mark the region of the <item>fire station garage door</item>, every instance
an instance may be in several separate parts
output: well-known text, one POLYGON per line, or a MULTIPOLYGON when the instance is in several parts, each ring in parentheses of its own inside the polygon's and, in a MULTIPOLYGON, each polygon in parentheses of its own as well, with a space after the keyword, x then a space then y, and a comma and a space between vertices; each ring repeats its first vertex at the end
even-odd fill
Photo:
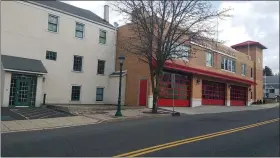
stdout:
POLYGON ((246 96, 247 92, 246 94, 247 88, 245 87, 238 86, 234 85, 231 85, 230 94, 230 105, 233 106, 245 106, 246 104, 246 96))
POLYGON ((168 72, 164 72, 163 76, 160 80, 159 87, 159 96, 158 103, 157 101, 158 106, 172 107, 173 105, 173 96, 174 98, 174 106, 179 107, 186 107, 190 106, 190 85, 191 87, 190 80, 190 76, 188 75, 175 74, 175 84, 173 85, 171 83, 171 77, 172 73, 168 72), (174 89, 173 89, 172 85, 173 87, 174 85, 174 89))
POLYGON ((225 84, 211 81, 203 80, 202 85, 202 105, 225 105, 225 84))

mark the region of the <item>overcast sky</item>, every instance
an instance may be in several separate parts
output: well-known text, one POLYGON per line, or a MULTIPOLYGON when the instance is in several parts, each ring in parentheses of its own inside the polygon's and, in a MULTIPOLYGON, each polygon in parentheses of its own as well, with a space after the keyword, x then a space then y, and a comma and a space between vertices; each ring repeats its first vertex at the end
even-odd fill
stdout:
MULTIPOLYGON (((214 6, 220 9, 225 8, 231 7, 233 10, 229 13, 234 16, 224 21, 219 22, 219 40, 225 41, 227 46, 228 46, 249 40, 251 40, 259 42, 269 48, 263 51, 263 57, 264 66, 268 66, 272 69, 273 73, 279 72, 279 1, 236 1, 232 2, 228 1, 218 1, 216 2, 212 2, 214 6)), ((65 2, 81 8, 90 10, 96 14, 103 18, 103 9, 106 2, 104 1, 69 1, 65 2)), ((123 24, 122 17, 115 12, 110 9, 110 23, 118 22, 121 26, 123 24)))

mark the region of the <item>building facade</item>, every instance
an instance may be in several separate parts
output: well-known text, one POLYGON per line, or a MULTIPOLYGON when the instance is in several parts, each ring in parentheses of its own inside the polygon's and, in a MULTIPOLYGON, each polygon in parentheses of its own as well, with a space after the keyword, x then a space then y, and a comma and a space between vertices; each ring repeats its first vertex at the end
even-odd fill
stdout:
MULTIPOLYGON (((186 59, 177 59, 172 62, 167 61, 164 67, 164 71, 160 83, 159 98, 157 102, 158 106, 173 106, 177 106, 194 107, 202 105, 242 106, 250 105, 254 101, 263 99, 262 86, 262 76, 263 58, 262 51, 267 48, 258 42, 248 41, 232 46, 232 48, 219 44, 214 44, 208 43, 202 44, 199 42, 190 42, 186 44, 186 48, 191 50, 200 50, 195 52, 194 57, 186 59), (171 84, 173 74, 175 76, 174 80, 174 84, 171 84)), ((127 75, 125 105, 136 105, 152 107, 152 101, 153 95, 150 82, 149 65, 137 57, 120 48, 127 46, 121 41, 125 41, 134 35, 130 28, 132 24, 128 24, 120 27, 118 31, 117 44, 122 46, 117 47, 117 56, 121 54, 125 55, 126 59, 124 63, 124 67, 127 71, 127 75)), ((118 64, 116 60, 116 68, 118 71, 118 64)))
POLYGON ((280 79, 278 75, 274 76, 264 76, 263 79, 263 94, 264 98, 275 99, 277 95, 278 96, 280 95, 279 92, 280 87, 279 84, 279 79, 280 79))
POLYGON ((104 6, 104 18, 99 17, 90 11, 78 8, 62 2, 56 1, 1 1, 1 64, 2 68, 1 71, 2 83, 1 90, 3 98, 2 106, 39 106, 45 101, 46 104, 112 104, 118 101, 111 96, 116 91, 114 88, 115 81, 111 81, 112 76, 110 74, 114 72, 115 68, 116 36, 116 28, 109 23, 109 11, 108 6, 104 6))

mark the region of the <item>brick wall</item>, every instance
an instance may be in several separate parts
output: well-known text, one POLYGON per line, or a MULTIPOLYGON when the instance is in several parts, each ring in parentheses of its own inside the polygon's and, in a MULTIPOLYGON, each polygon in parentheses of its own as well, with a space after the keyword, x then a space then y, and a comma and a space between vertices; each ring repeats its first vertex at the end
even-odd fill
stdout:
MULTIPOLYGON (((252 86, 253 99, 261 99, 263 94, 262 91, 262 73, 262 53, 261 49, 252 47, 251 46, 249 54, 252 56, 247 55, 248 53, 248 49, 244 48, 239 49, 244 53, 235 51, 234 54, 236 61, 236 73, 226 71, 221 69, 221 60, 223 55, 219 53, 213 52, 214 56, 214 63, 213 67, 206 66, 206 49, 202 48, 198 46, 192 45, 192 49, 196 50, 194 55, 190 58, 188 62, 186 63, 181 60, 180 59, 176 60, 176 64, 184 65, 188 67, 192 67, 210 71, 230 76, 253 81, 254 79, 257 83, 257 86, 252 86), (241 64, 243 63, 247 65, 246 73, 245 77, 241 75, 241 64), (261 63, 257 64, 255 61, 257 60, 257 56, 261 56, 261 63), (251 68, 253 68, 254 75, 252 79, 251 75, 251 68)), ((126 92, 126 105, 138 105, 139 85, 139 80, 145 78, 143 79, 148 79, 148 95, 152 95, 151 85, 150 81, 149 68, 148 64, 142 61, 136 56, 129 53, 119 47, 120 45, 129 47, 125 41, 127 39, 135 34, 129 30, 130 25, 125 25, 120 27, 118 31, 117 42, 117 57, 121 54, 125 55, 126 59, 124 63, 124 70, 128 71, 127 77, 126 92)), ((201 79, 200 84, 196 84, 196 80, 195 75, 192 81, 192 98, 201 98, 202 94, 202 81, 201 79)), ((212 80, 217 81, 217 79, 198 75, 197 77, 203 79, 208 79, 212 80)), ((243 85, 235 82, 222 81, 221 82, 232 84, 243 85)), ((116 70, 119 70, 119 64, 116 60, 116 70)), ((250 97, 250 92, 248 92, 248 100, 250 97)), ((247 84, 242 86, 248 86, 247 84)))

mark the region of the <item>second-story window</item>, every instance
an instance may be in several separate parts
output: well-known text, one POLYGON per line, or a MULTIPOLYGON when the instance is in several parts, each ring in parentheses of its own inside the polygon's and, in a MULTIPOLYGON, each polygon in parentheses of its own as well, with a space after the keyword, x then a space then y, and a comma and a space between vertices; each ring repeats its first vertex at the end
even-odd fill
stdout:
POLYGON ((58 16, 52 15, 49 14, 48 19, 48 30, 54 32, 58 32, 58 16))
POLYGON ((82 67, 83 57, 81 56, 74 55, 73 70, 74 71, 82 72, 80 71, 82 71, 82 67))
POLYGON ((241 74, 245 76, 246 74, 246 64, 242 64, 241 67, 241 74))
POLYGON ((235 60, 223 57, 222 56, 221 65, 221 69, 233 72, 236 72, 236 61, 235 60))
POLYGON ((100 30, 99 35, 99 43, 104 44, 106 44, 106 33, 107 35, 106 31, 102 30, 100 30))
POLYGON ((57 57, 57 52, 50 51, 46 51, 46 59, 50 60, 54 60, 55 61, 57 57))
POLYGON ((78 23, 76 23, 75 33, 75 37, 83 39, 84 35, 84 24, 78 23))
POLYGON ((208 66, 212 67, 214 62, 213 57, 213 53, 207 52, 206 53, 206 66, 208 66))
POLYGON ((97 74, 104 74, 105 65, 105 61, 103 60, 98 60, 97 74))
POLYGON ((173 51, 172 55, 171 53, 172 58, 177 59, 179 58, 186 61, 188 60, 190 48, 188 45, 183 44, 179 45, 179 43, 175 43, 173 49, 172 53, 173 51))

